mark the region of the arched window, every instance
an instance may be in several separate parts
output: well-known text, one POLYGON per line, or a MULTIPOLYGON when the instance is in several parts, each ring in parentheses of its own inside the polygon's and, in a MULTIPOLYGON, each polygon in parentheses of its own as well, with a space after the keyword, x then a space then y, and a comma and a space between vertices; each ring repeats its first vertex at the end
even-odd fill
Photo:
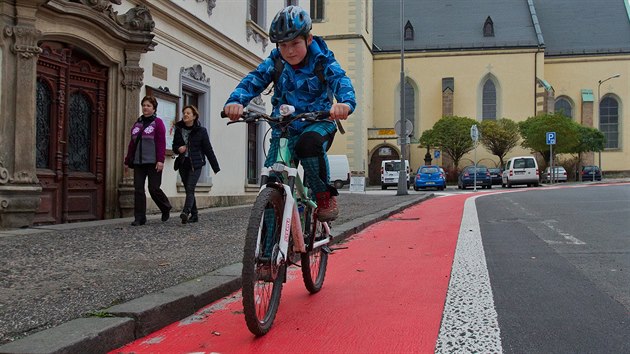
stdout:
POLYGON ((601 100, 599 108, 599 128, 606 138, 605 148, 619 148, 619 104, 617 100, 611 96, 607 96, 601 100))
POLYGON ((572 105, 570 101, 566 98, 562 97, 560 97, 555 101, 554 110, 556 113, 560 113, 569 118, 573 118, 572 111, 572 105))
POLYGON ((489 77, 483 85, 482 100, 482 120, 489 119, 497 119, 497 94, 496 87, 493 81, 489 77))

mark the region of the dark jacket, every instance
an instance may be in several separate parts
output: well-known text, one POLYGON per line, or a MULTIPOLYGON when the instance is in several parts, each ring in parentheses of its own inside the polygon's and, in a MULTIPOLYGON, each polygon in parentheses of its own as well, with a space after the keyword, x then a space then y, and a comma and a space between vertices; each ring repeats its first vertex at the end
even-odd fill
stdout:
POLYGON ((195 120, 189 135, 188 144, 185 143, 182 133, 182 129, 187 129, 184 122, 180 121, 175 124, 175 131, 172 148, 173 152, 177 154, 179 153, 179 147, 183 146, 187 146, 187 152, 194 169, 198 169, 205 165, 206 156, 214 173, 218 173, 220 170, 219 164, 210 142, 208 133, 206 129, 200 125, 199 121, 195 120))

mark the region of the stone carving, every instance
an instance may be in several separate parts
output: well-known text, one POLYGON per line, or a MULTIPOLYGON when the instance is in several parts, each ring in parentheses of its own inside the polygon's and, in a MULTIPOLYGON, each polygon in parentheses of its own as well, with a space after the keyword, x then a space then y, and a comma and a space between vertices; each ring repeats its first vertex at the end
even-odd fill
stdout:
POLYGON ((268 46, 269 41, 267 37, 262 35, 256 31, 250 26, 247 26, 246 32, 248 42, 252 37, 256 43, 262 42, 262 47, 263 51, 265 51, 267 44, 268 46))
POLYGON ((3 200, 0 200, 0 209, 4 209, 8 208, 9 204, 9 201, 5 199, 1 199, 3 200))
POLYGON ((136 90, 142 87, 143 83, 143 77, 144 69, 140 67, 130 66, 126 66, 122 68, 123 77, 122 84, 125 89, 130 90, 136 90))
POLYGON ((33 27, 21 26, 5 26, 4 33, 4 37, 12 37, 14 41, 10 48, 15 53, 25 59, 30 59, 40 54, 42 50, 37 46, 37 41, 41 36, 41 31, 33 27))
POLYGON ((203 73, 203 70, 200 64, 196 64, 191 67, 185 68, 182 67, 180 70, 180 74, 195 80, 200 81, 206 84, 209 84, 210 80, 211 79, 207 78, 205 73, 203 73))
POLYGON ((208 4, 207 8, 208 16, 211 16, 212 14, 213 9, 216 7, 216 0, 197 0, 195 1, 199 2, 197 3, 206 1, 208 4))
POLYGON ((7 169, 0 163, 0 184, 5 184, 9 182, 9 173, 7 169))
POLYGON ((128 30, 137 31, 145 31, 150 32, 155 28, 155 23, 152 19, 150 12, 146 6, 142 5, 139 5, 131 9, 123 15, 119 15, 115 12, 110 9, 110 17, 116 21, 120 26, 128 30))

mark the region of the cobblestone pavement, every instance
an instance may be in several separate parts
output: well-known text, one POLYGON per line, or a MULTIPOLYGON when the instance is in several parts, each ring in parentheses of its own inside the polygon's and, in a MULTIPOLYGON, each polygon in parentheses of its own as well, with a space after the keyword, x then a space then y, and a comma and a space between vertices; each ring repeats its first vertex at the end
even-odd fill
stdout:
MULTIPOLYGON (((177 213, 172 213, 169 221, 163 224, 157 215, 151 217, 145 226, 135 227, 130 226, 131 219, 121 219, 6 232, 0 232, 0 345, 25 336, 133 299, 192 279, 222 267, 241 261, 245 230, 250 206, 214 208, 201 211, 199 223, 181 225, 177 213)), ((427 193, 413 193, 396 197, 396 191, 384 194, 344 193, 338 198, 341 214, 333 226, 376 213, 384 209, 425 197, 427 193)))

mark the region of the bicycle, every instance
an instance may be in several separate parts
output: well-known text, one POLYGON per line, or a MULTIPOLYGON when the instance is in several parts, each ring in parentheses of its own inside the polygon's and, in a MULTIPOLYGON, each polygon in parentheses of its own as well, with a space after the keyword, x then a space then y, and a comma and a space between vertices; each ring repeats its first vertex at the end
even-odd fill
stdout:
MULTIPOLYGON (((253 124, 263 120, 281 128, 280 144, 275 163, 270 167, 262 167, 261 172, 261 188, 252 209, 247 229, 243 258, 242 281, 242 294, 245 319, 248 328, 255 336, 263 336, 270 330, 279 307, 282 289, 289 265, 296 265, 299 257, 305 287, 312 294, 317 293, 322 287, 327 266, 328 255, 331 251, 327 246, 332 240, 329 222, 319 222, 317 215, 317 205, 302 182, 288 146, 288 126, 293 120, 312 121, 328 118, 330 112, 311 112, 290 116, 271 117, 265 114, 253 112, 244 112, 239 120, 228 122, 230 124, 241 122, 253 124)), ((224 111, 220 116, 225 117, 224 111)))

